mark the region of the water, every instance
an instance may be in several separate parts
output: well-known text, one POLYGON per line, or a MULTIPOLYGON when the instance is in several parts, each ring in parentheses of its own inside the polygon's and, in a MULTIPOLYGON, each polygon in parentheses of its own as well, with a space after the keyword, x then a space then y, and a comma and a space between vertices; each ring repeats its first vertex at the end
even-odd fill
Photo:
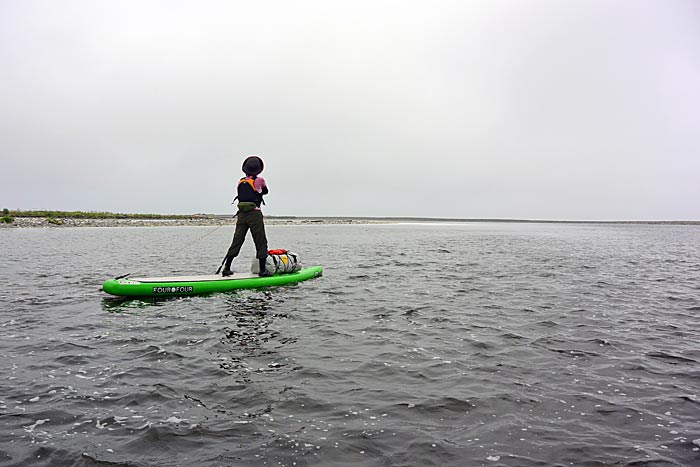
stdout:
MULTIPOLYGON (((296 250, 306 265, 323 264, 325 276, 293 286, 157 301, 111 300, 98 289, 102 280, 122 274, 157 275, 212 273, 228 245, 233 228, 197 227, 1 229, 0 316, 0 465, 257 466, 389 466, 700 465, 700 330, 700 228, 693 226, 486 224, 267 226, 271 246, 296 250)), ((250 238, 233 269, 246 270, 253 255, 250 238)))

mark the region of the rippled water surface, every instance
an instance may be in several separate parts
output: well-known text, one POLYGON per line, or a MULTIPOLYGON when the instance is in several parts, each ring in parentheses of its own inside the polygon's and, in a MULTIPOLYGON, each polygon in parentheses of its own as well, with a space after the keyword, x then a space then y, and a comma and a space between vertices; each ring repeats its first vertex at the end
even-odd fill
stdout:
MULTIPOLYGON (((0 229, 0 382, 0 465, 259 466, 399 466, 700 465, 700 228, 693 226, 500 224, 468 224, 267 226, 270 248, 287 248, 299 253, 305 265, 324 265, 324 277, 290 286, 157 301, 113 300, 100 291, 100 282, 120 274, 163 275, 213 273, 228 245, 233 228, 189 227, 0 229)), ((254 254, 249 238, 233 269, 246 271, 254 254)))

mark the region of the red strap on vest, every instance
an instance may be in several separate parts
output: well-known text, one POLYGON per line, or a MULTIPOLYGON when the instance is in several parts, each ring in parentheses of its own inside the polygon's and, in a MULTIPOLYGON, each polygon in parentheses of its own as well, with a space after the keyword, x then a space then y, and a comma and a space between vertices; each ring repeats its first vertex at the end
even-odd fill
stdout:
POLYGON ((285 249, 274 249, 272 250, 268 250, 268 254, 273 255, 280 255, 285 254, 289 251, 285 249))

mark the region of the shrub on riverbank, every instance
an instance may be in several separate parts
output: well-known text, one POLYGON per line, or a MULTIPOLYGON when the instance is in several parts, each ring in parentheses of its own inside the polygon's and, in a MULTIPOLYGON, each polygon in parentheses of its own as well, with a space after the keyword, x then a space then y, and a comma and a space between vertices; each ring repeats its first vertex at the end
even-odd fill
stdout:
POLYGON ((10 224, 14 222, 14 218, 13 217, 8 215, 3 215, 5 216, 0 217, 0 222, 7 224, 10 224))
POLYGON ((9 211, 4 215, 11 215, 15 217, 42 218, 41 217, 49 219, 64 218, 89 219, 188 219, 196 216, 188 215, 175 215, 153 214, 130 214, 122 213, 100 212, 64 211, 46 211, 42 210, 36 211, 32 210, 28 211, 19 210, 9 211))

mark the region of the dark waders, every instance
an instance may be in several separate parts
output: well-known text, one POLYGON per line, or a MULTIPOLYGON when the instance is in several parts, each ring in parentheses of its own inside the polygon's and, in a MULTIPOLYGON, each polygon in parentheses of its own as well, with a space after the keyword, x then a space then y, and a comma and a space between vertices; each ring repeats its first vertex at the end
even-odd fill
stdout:
POLYGON ((238 255, 243 244, 248 230, 250 230, 256 247, 256 256, 260 262, 260 267, 261 271, 265 271, 265 263, 268 253, 268 245, 265 231, 262 211, 258 210, 253 210, 246 212, 239 211, 237 215, 237 221, 232 243, 227 253, 225 261, 225 265, 223 275, 230 275, 230 267, 233 260, 238 255))

